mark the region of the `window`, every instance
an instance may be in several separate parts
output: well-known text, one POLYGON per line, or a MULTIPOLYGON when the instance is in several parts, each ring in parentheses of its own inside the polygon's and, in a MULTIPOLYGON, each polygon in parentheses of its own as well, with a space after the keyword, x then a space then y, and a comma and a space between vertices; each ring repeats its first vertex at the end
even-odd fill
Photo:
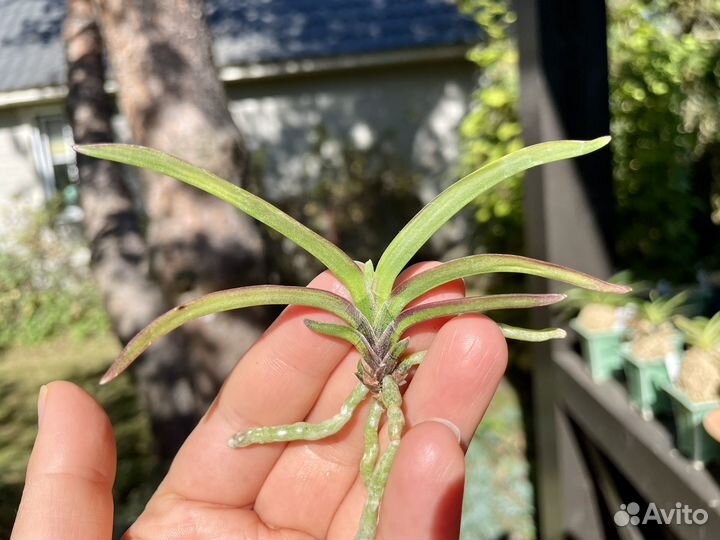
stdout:
POLYGON ((79 206, 78 177, 78 172, 72 147, 73 142, 72 131, 65 118, 59 115, 36 118, 36 142, 35 147, 38 169, 47 201, 58 198, 64 213, 67 217, 76 216, 82 217, 79 206))

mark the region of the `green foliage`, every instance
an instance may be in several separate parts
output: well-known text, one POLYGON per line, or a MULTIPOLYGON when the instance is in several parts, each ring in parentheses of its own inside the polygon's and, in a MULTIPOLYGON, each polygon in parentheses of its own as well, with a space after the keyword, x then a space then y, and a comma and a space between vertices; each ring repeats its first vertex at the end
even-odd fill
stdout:
MULTIPOLYGON (((608 5, 608 34, 612 147, 614 159, 615 188, 618 205, 617 249, 621 265, 651 279, 691 280, 698 265, 706 267, 719 264, 711 236, 717 238, 720 209, 720 102, 717 89, 720 85, 720 3, 709 0, 609 0, 608 5)), ((473 16, 487 36, 468 56, 481 72, 471 109, 462 126, 464 167, 473 168, 520 146, 521 135, 518 120, 518 57, 511 27, 516 18, 508 0, 459 0, 460 10, 473 16)), ((479 226, 477 242, 490 251, 516 252, 522 248, 522 187, 517 178, 481 195, 476 216, 479 226)))
POLYGON ((654 290, 650 295, 650 300, 640 304, 638 314, 640 320, 649 322, 653 328, 658 328, 666 322, 670 321, 673 315, 686 301, 688 297, 687 292, 681 292, 674 296, 669 298, 665 298, 658 296, 654 290))
POLYGON ((61 333, 68 333, 77 338, 101 334, 109 330, 109 321, 103 308, 98 290, 94 287, 84 260, 78 243, 71 240, 53 227, 55 213, 51 210, 34 211, 26 210, 21 217, 20 223, 6 237, 0 252, 0 350, 11 346, 37 343, 61 333))
POLYGON ((693 278, 694 263, 702 258, 697 220, 710 222, 710 193, 698 187, 703 171, 697 172, 696 164, 720 139, 717 123, 720 116, 720 103, 717 98, 717 89, 720 82, 720 40, 716 39, 720 12, 717 4, 697 1, 657 0, 653 2, 614 0, 609 3, 610 87, 615 181, 621 230, 617 248, 624 263, 649 277, 679 280, 693 278))
MULTIPOLYGON (((511 25, 516 21, 516 14, 510 7, 510 0, 460 0, 459 5, 461 11, 474 17, 486 35, 486 39, 468 53, 468 58, 479 67, 478 89, 474 92, 471 110, 463 121, 461 128, 463 143, 462 166, 467 172, 523 147, 518 110, 519 80, 518 53, 515 39, 511 32, 511 25)), ((518 252, 522 250, 522 190, 521 175, 517 175, 501 185, 479 196, 475 205, 475 216, 478 224, 477 241, 489 251, 518 252)))
POLYGON ((681 316, 674 316, 673 321, 683 334, 687 343, 703 350, 717 352, 720 348, 720 312, 709 319, 705 317, 696 317, 691 319, 681 316))

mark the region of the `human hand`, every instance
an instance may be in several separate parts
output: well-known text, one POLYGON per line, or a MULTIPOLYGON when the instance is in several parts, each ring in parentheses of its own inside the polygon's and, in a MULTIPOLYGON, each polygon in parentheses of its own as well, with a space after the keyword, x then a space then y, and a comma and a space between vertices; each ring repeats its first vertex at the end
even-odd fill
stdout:
MULTIPOLYGON (((260 539, 353 538, 366 493, 357 468, 363 449, 363 426, 368 404, 361 406, 347 426, 336 435, 320 441, 262 445, 233 450, 226 445, 230 435, 250 427, 306 420, 316 422, 333 416, 356 383, 355 372, 358 356, 346 342, 320 335, 305 327, 304 318, 337 323, 333 315, 313 309, 292 305, 282 315, 236 366, 213 405, 182 447, 168 473, 137 522, 126 532, 125 540, 237 538, 260 539)), ((429 350, 403 397, 407 427, 384 495, 377 538, 394 539, 457 538, 459 529, 464 475, 464 452, 498 385, 507 363, 507 349, 500 329, 487 318, 475 315, 430 321, 412 328, 410 351, 429 350)), ((25 489, 11 540, 65 539, 111 539, 113 507, 111 488, 114 480, 116 451, 109 418, 88 394, 68 382, 49 383, 39 403, 39 431, 29 464, 25 489)), ((423 296, 420 303, 464 296, 463 283, 451 282, 423 296)), ((333 276, 324 272, 310 285, 348 296, 333 276)), ((429 263, 409 269, 400 280, 427 268, 429 263)))

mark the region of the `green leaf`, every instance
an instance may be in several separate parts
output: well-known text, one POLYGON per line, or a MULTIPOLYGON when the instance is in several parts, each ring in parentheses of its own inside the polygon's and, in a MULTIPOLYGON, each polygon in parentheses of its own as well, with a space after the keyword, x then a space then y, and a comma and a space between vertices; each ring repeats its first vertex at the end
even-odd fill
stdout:
POLYGON ((699 316, 692 319, 680 315, 674 316, 672 320, 677 327, 684 335, 687 342, 691 345, 700 349, 709 351, 716 350, 720 344, 720 313, 716 313, 711 319, 699 316))
POLYGON ((383 254, 376 269, 374 289, 379 301, 384 302, 389 296, 396 278, 409 261, 433 234, 464 207, 482 193, 491 188, 503 180, 535 166, 586 154, 605 146, 611 139, 607 136, 588 141, 557 141, 543 143, 524 148, 488 164, 459 180, 440 194, 421 210, 395 237, 383 254))
POLYGON ((371 356, 371 348, 365 337, 359 331, 352 327, 336 324, 326 323, 305 319, 304 322, 307 327, 316 332, 325 335, 338 338, 348 342, 354 346, 363 356, 371 356))
POLYGON ((499 324, 504 336, 508 339, 530 342, 542 342, 554 339, 561 339, 566 337, 566 334, 565 330, 558 328, 550 328, 538 330, 516 327, 504 324, 499 324))
POLYGON ((210 314, 253 306, 294 304, 318 308, 335 314, 350 325, 360 325, 365 320, 353 305, 343 298, 327 291, 302 287, 268 285, 244 287, 212 293, 176 307, 157 318, 132 339, 99 382, 105 384, 119 375, 143 352, 156 340, 188 322, 210 314))
POLYGON ((230 204, 286 237, 315 257, 321 262, 346 286, 359 309, 367 315, 369 311, 369 300, 364 284, 363 274, 356 264, 341 249, 263 199, 207 171, 161 151, 140 146, 120 144, 78 145, 74 150, 85 155, 139 167, 172 177, 202 190, 230 204))
POLYGON ((517 255, 481 254, 457 259, 426 270, 414 276, 395 289, 388 303, 389 316, 395 317, 413 300, 436 287, 453 280, 483 274, 501 272, 527 274, 551 279, 587 289, 609 293, 623 294, 631 291, 629 287, 604 281, 584 273, 562 266, 517 255))
POLYGON ((441 317, 453 316, 466 313, 508 309, 522 309, 549 305, 562 301, 566 295, 558 294, 503 294, 478 297, 470 297, 429 303, 406 310, 398 317, 396 325, 390 327, 394 336, 400 336, 412 326, 425 321, 441 317))

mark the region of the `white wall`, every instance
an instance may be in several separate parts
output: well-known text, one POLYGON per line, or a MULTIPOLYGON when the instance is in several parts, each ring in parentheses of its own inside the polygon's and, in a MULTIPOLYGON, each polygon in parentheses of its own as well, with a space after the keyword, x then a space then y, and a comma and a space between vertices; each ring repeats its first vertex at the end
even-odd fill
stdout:
POLYGON ((376 68, 235 84, 228 89, 231 102, 231 110, 252 151, 262 150, 264 157, 264 187, 273 199, 283 193, 296 193, 307 162, 305 156, 313 130, 321 126, 337 139, 354 141, 360 145, 376 138, 391 142, 396 155, 423 178, 423 198, 428 199, 435 195, 439 187, 453 178, 459 147, 459 123, 466 114, 473 83, 473 68, 468 62, 459 61, 376 68))
MULTIPOLYGON (((332 137, 353 142, 361 147, 379 138, 390 143, 396 156, 422 178, 423 199, 429 200, 443 184, 454 178, 454 167, 458 152, 458 125, 466 112, 473 81, 473 69, 469 63, 460 60, 453 62, 386 67, 235 83, 228 87, 231 110, 252 151, 262 151, 265 157, 263 182, 266 194, 273 198, 297 193, 300 188, 299 180, 306 173, 309 138, 315 128, 324 127, 332 137)), ((19 200, 26 204, 40 204, 43 200, 43 188, 34 163, 32 140, 36 116, 63 113, 63 104, 0 111, 0 208, 17 207, 19 200)), ((127 128, 119 117, 115 123, 121 139, 127 137, 127 128)))

